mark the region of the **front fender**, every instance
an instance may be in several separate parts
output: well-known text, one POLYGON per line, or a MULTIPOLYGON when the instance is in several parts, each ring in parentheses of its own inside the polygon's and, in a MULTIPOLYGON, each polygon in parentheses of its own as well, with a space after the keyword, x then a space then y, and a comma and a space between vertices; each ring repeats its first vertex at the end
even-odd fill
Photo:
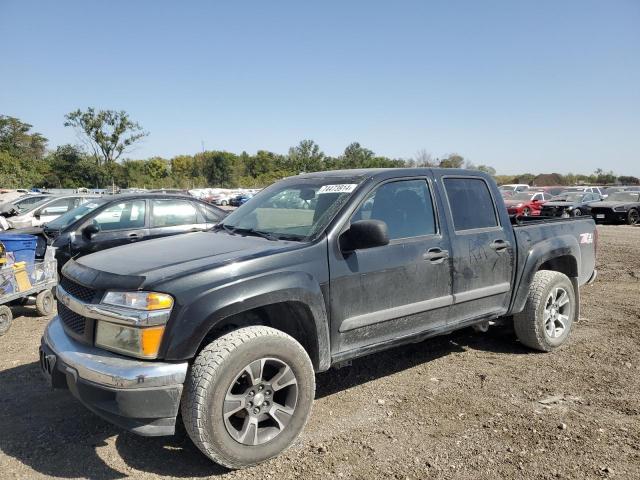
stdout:
POLYGON ((202 292, 183 309, 171 321, 166 335, 170 340, 164 356, 167 360, 181 360, 193 358, 202 342, 210 331, 223 320, 231 316, 254 309, 278 303, 300 303, 309 313, 308 318, 302 318, 306 332, 313 332, 312 338, 306 339, 317 354, 316 370, 320 371, 328 369, 330 365, 329 330, 324 298, 320 285, 312 276, 306 273, 282 271, 250 278, 245 278, 232 283, 216 287, 202 292))

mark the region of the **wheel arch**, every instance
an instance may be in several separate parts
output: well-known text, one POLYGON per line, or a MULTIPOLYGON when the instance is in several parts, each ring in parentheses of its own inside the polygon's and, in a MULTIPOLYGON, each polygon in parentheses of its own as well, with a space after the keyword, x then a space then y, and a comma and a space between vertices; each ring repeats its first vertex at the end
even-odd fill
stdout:
POLYGON ((577 301, 579 297, 579 270, 581 263, 581 252, 577 239, 568 235, 563 235, 536 243, 529 252, 523 264, 521 278, 514 291, 515 292, 510 311, 514 313, 521 312, 525 305, 530 287, 536 272, 543 270, 557 271, 566 275, 572 281, 577 301))
POLYGON ((215 338, 234 329, 252 325, 264 325, 273 327, 290 335, 300 342, 308 353, 316 371, 324 371, 330 367, 329 328, 324 297, 321 287, 310 275, 299 272, 280 272, 246 280, 230 285, 204 292, 179 313, 170 323, 171 329, 168 333, 168 342, 163 357, 168 360, 181 360, 193 358, 201 348, 215 338))

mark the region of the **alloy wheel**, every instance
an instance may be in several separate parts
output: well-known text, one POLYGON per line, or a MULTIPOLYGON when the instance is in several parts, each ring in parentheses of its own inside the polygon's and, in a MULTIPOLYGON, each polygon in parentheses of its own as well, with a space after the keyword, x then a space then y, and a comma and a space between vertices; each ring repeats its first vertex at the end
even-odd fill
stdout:
POLYGON ((571 307, 570 298, 565 289, 561 287, 557 287, 552 290, 547 299, 544 310, 544 326, 546 335, 550 338, 557 338, 563 335, 569 324, 569 316, 571 312, 571 307))
POLYGON ((296 407, 298 396, 298 382, 291 367, 281 360, 273 358, 261 358, 250 363, 238 374, 227 391, 223 407, 224 423, 228 433, 239 443, 251 446, 260 445, 270 441, 284 431, 292 418, 296 407))

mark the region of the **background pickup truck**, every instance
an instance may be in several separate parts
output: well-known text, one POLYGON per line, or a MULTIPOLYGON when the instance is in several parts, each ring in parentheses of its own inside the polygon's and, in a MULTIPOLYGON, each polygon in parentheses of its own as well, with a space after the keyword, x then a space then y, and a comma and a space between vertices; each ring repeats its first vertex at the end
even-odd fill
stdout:
POLYGON ((579 287, 595 278, 596 230, 591 217, 563 219, 510 219, 494 181, 484 173, 449 169, 383 169, 327 172, 296 176, 279 182, 262 191, 210 231, 170 237, 117 248, 67 262, 57 293, 59 314, 46 328, 41 347, 41 367, 53 386, 68 388, 88 408, 114 423, 143 435, 173 435, 178 411, 193 442, 211 459, 230 468, 246 467, 275 456, 291 444, 304 427, 314 398, 315 372, 327 370, 331 365, 376 351, 471 326, 486 327, 489 321, 503 317, 513 322, 519 341, 531 348, 548 352, 564 344, 579 313, 579 287))

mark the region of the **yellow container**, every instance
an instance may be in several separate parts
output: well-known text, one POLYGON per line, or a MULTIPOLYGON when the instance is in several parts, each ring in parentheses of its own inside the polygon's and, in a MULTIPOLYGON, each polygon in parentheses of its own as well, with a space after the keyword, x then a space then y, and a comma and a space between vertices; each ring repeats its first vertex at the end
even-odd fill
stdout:
POLYGON ((15 279, 16 277, 17 288, 20 292, 28 290, 32 287, 26 268, 26 262, 18 262, 13 264, 14 273, 15 279))

